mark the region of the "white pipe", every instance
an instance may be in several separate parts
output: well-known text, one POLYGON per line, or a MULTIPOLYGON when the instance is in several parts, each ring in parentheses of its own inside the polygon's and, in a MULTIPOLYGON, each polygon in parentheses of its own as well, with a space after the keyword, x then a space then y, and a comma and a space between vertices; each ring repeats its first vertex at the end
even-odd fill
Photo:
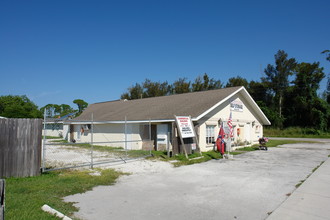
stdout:
POLYGON ((56 210, 45 204, 45 205, 42 206, 41 209, 46 212, 51 213, 49 214, 56 215, 58 217, 63 219, 64 220, 72 220, 72 219, 68 217, 56 210))

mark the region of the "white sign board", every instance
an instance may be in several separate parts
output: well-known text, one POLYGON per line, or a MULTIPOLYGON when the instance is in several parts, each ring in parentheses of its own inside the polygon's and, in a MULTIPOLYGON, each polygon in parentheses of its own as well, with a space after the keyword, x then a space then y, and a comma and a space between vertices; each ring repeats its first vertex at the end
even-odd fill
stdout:
POLYGON ((176 116, 176 120, 178 128, 182 138, 190 138, 195 137, 195 134, 193 125, 191 120, 190 117, 186 116, 176 116))
POLYGON ((235 100, 230 103, 230 107, 232 111, 236 111, 243 112, 243 102, 239 99, 237 99, 235 100))

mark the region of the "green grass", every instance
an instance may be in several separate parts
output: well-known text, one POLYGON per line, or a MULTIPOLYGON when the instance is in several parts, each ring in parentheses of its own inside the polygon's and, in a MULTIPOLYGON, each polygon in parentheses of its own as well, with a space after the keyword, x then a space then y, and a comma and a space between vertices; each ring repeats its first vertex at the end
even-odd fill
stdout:
POLYGON ((50 143, 68 143, 68 141, 66 140, 61 139, 59 140, 51 140, 50 143))
POLYGON ((297 184, 294 186, 297 188, 301 186, 312 174, 313 173, 326 161, 322 161, 318 166, 313 169, 311 174, 307 175, 307 177, 303 180, 302 180, 297 184))
POLYGON ((312 172, 314 172, 326 161, 322 161, 319 165, 312 170, 312 172))
MULTIPOLYGON (((93 149, 94 151, 107 152, 115 154, 118 156, 126 156, 126 154, 125 150, 121 147, 104 146, 100 145, 93 145, 93 149)), ((87 149, 91 149, 92 145, 88 143, 80 143, 72 144, 65 140, 54 140, 50 142, 53 143, 61 143, 65 146, 72 146, 87 149)), ((131 158, 147 156, 150 155, 150 151, 140 150, 128 150, 127 152, 127 156, 131 158)), ((73 148, 72 148, 73 150, 75 149, 73 148)))
POLYGON ((222 157, 222 155, 218 152, 213 151, 210 151, 206 152, 202 152, 202 155, 199 154, 201 153, 196 153, 188 155, 188 160, 185 156, 185 155, 180 154, 173 157, 177 162, 175 162, 172 164, 176 167, 185 165, 189 165, 199 163, 205 162, 214 159, 221 159, 222 157))
MULTIPOLYGON (((223 158, 223 156, 218 152, 212 150, 212 151, 204 152, 203 151, 201 156, 200 153, 195 153, 188 155, 188 159, 186 158, 184 154, 179 154, 172 157, 168 157, 166 151, 152 151, 153 157, 149 157, 149 159, 157 159, 162 161, 166 161, 170 162, 176 167, 187 165, 191 165, 193 164, 206 162, 210 160, 216 159, 217 160, 223 158)), ((238 155, 242 153, 243 152, 236 151, 233 151, 229 153, 233 155, 238 155)))
MULTIPOLYGON (((126 156, 126 154, 125 150, 121 147, 102 146, 98 145, 93 145, 93 150, 104 152, 114 153, 115 154, 119 156, 126 156)), ((141 157, 150 155, 150 151, 140 150, 128 150, 127 152, 127 156, 131 158, 141 157)), ((77 145, 73 145, 75 146, 88 149, 91 149, 91 145, 89 144, 79 144, 77 145)))
POLYGON ((211 151, 206 152, 202 152, 202 156, 200 153, 195 153, 188 155, 188 159, 186 158, 184 154, 179 154, 172 157, 168 157, 166 151, 152 151, 152 157, 148 157, 148 159, 158 159, 158 160, 171 162, 175 167, 186 165, 188 165, 205 162, 214 159, 218 159, 222 158, 221 154, 219 152, 211 151))
POLYGON ((302 138, 330 138, 330 133, 328 132, 324 132, 316 129, 310 128, 306 128, 292 127, 283 129, 269 128, 265 127, 264 130, 264 136, 269 137, 283 137, 302 138))
POLYGON ((63 202, 62 198, 66 196, 85 192, 92 189, 94 186, 101 185, 110 185, 114 184, 116 180, 122 173, 110 169, 105 170, 100 170, 101 174, 100 176, 93 176, 89 175, 89 171, 75 171, 71 170, 51 172, 40 175, 40 176, 24 178, 6 178, 5 215, 6 219, 19 220, 23 219, 28 220, 43 219, 59 219, 41 210, 41 207, 46 204, 55 209, 68 216, 77 210, 72 204, 63 202))
MULTIPOLYGON (((296 188, 299 188, 305 181, 305 180, 301 180, 298 184, 295 185, 296 188)), ((307 176, 306 180, 307 179, 308 178, 307 176)))
MULTIPOLYGON (((166 151, 152 151, 152 157, 149 157, 149 159, 158 159, 158 160, 171 162, 175 167, 186 165, 190 165, 192 164, 205 162, 214 159, 219 159, 223 158, 221 154, 219 152, 211 151, 206 152, 202 152, 202 156, 198 153, 196 153, 188 155, 188 159, 186 158, 184 154, 179 154, 172 157, 168 157, 166 151), (199 159, 194 159, 194 158, 198 158, 199 159)), ((286 144, 290 144, 306 142, 310 143, 310 141, 306 141, 284 140, 269 140, 266 145, 268 147, 276 147, 280 145, 286 144)), ((252 151, 259 150, 259 144, 256 144, 251 146, 237 149, 236 151, 232 151, 231 154, 234 155, 238 155, 243 153, 246 152, 252 151)))
MULTIPOLYGON (((100 145, 93 145, 93 151, 94 150, 105 152, 124 151, 123 150, 123 148, 121 147, 102 146, 100 145)), ((87 149, 91 149, 92 145, 87 143, 85 144, 74 144, 70 145, 70 144, 68 145, 73 146, 87 149)))
POLYGON ((46 136, 46 139, 62 139, 62 137, 54 136, 46 136))

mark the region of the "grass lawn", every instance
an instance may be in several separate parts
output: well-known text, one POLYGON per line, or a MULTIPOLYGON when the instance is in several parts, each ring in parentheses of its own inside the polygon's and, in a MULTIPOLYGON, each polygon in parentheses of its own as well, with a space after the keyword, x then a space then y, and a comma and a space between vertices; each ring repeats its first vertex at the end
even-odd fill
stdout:
POLYGON ((46 173, 36 177, 20 178, 6 178, 5 219, 18 220, 41 219, 45 220, 50 219, 59 219, 41 210, 41 207, 46 204, 64 214, 70 217, 71 214, 77 210, 72 204, 63 202, 62 198, 66 196, 85 192, 92 189, 94 186, 103 185, 113 185, 118 177, 124 174, 111 169, 104 170, 100 170, 101 176, 93 176, 89 174, 91 171, 64 170, 46 173))
POLYGON ((288 128, 283 129, 269 128, 265 127, 264 130, 264 136, 267 137, 283 137, 302 138, 330 138, 330 133, 318 130, 311 128, 290 127, 288 128))
POLYGON ((62 137, 54 136, 47 136, 44 138, 49 139, 64 139, 62 137))

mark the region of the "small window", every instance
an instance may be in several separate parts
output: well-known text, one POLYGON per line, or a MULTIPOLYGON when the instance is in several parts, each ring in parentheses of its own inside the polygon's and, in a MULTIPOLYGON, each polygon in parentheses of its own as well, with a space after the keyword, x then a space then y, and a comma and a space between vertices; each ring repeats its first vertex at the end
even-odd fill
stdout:
POLYGON ((91 124, 87 124, 83 126, 83 129, 86 131, 91 130, 91 124))
POLYGON ((215 141, 215 127, 217 126, 211 125, 206 125, 206 144, 213 144, 215 141))

